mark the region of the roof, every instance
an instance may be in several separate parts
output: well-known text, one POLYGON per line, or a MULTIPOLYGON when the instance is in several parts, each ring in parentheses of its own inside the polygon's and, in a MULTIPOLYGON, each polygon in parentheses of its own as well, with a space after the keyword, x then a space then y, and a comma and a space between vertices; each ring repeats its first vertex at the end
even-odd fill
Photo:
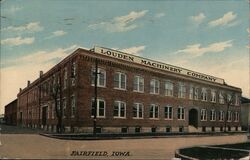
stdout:
POLYGON ((249 103, 250 103, 250 99, 245 97, 241 97, 241 102, 242 104, 249 103))

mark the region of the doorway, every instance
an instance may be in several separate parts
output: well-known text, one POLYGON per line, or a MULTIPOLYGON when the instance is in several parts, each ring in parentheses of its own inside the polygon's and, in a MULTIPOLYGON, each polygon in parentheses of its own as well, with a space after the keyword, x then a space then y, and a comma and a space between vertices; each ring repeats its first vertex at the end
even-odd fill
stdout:
POLYGON ((197 128, 198 126, 198 111, 197 110, 193 108, 194 109, 189 110, 189 125, 191 125, 197 128))

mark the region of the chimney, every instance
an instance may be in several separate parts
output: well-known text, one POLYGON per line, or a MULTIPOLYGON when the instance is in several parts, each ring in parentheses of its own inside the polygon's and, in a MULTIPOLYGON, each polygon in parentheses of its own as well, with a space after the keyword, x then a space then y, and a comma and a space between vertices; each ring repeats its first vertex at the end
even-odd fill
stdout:
POLYGON ((43 71, 40 71, 40 79, 42 77, 43 73, 43 71))
POLYGON ((28 87, 30 85, 30 81, 28 79, 27 84, 28 87))
POLYGON ((22 88, 19 88, 19 92, 23 91, 22 90, 22 88))

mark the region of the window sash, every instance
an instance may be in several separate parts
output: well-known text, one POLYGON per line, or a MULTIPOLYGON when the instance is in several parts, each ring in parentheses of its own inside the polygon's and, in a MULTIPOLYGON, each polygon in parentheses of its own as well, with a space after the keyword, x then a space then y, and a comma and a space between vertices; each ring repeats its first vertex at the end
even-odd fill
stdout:
POLYGON ((166 107, 165 108, 165 118, 168 119, 172 119, 172 113, 173 115, 172 108, 173 107, 168 106, 166 107))

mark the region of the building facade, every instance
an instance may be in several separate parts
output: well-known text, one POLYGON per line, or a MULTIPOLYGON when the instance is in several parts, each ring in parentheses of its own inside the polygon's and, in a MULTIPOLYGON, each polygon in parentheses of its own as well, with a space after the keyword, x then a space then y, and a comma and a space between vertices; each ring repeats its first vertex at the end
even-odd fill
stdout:
POLYGON ((93 50, 87 50, 79 48, 47 72, 45 73, 40 72, 40 77, 32 83, 28 82, 27 87, 19 91, 18 96, 18 124, 31 127, 36 127, 41 126, 49 130, 54 131, 57 123, 57 118, 55 108, 61 108, 63 119, 63 125, 66 132, 74 132, 89 133, 93 131, 95 88, 95 67, 97 62, 97 122, 97 132, 108 133, 134 133, 157 132, 188 132, 223 131, 224 127, 230 131, 234 131, 241 130, 240 121, 240 105, 241 89, 226 84, 223 79, 211 76, 155 61, 113 50, 96 46, 93 50), (59 86, 59 92, 56 92, 55 86, 59 86))
POLYGON ((250 127, 250 99, 248 99, 244 97, 242 97, 241 100, 241 122, 242 130, 250 132, 250 129, 249 131, 250 127))
POLYGON ((15 99, 15 100, 6 105, 5 108, 4 119, 6 124, 11 125, 16 125, 17 123, 17 99, 15 99))

